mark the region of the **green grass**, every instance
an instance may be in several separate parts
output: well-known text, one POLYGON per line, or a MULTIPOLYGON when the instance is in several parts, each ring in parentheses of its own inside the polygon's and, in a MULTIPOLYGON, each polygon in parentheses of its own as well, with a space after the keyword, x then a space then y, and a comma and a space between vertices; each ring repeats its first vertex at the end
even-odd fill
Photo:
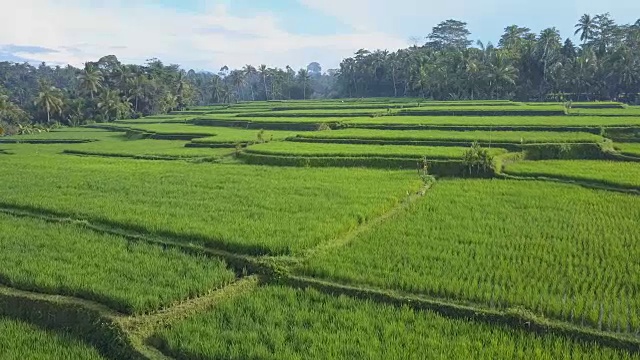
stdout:
MULTIPOLYGON (((311 124, 322 123, 337 123, 349 120, 350 118, 345 116, 329 117, 276 117, 278 116, 270 117, 251 117, 242 114, 238 115, 237 114, 232 116, 216 115, 211 115, 203 116, 196 118, 200 121, 204 119, 203 124, 207 120, 214 120, 234 122, 272 123, 302 123, 306 124, 313 123, 311 124)), ((365 119, 371 119, 373 118, 367 117, 365 119)))
POLYGON ((634 156, 640 156, 640 143, 617 143, 616 142, 615 147, 617 149, 623 154, 634 156))
POLYGON ((99 141, 81 144, 73 144, 64 146, 65 150, 76 152, 84 152, 89 154, 109 156, 132 156, 168 158, 218 158, 229 155, 234 151, 229 149, 190 148, 185 146, 189 141, 167 140, 153 140, 149 139, 135 140, 129 140, 123 134, 117 133, 111 133, 110 137, 105 138, 99 141))
MULTIPOLYGON (((200 143, 210 143, 229 144, 253 142, 258 141, 258 135, 262 130, 249 130, 240 128, 222 127, 197 126, 188 124, 176 124, 171 123, 167 124, 147 124, 133 125, 129 124, 119 125, 124 130, 128 129, 164 135, 188 135, 203 136, 193 141, 200 143)), ((299 132, 283 131, 265 131, 261 133, 266 141, 272 140, 281 139, 297 134, 299 132)))
POLYGON ((145 117, 137 119, 130 119, 118 120, 113 123, 115 124, 135 124, 158 123, 185 123, 194 118, 199 116, 197 115, 155 115, 153 116, 145 117))
POLYGON ((346 125, 359 125, 363 124, 372 125, 441 125, 464 126, 532 126, 555 127, 593 127, 636 126, 640 126, 640 117, 609 117, 587 116, 574 117, 566 116, 498 116, 494 117, 488 116, 483 117, 477 116, 438 116, 434 117, 424 116, 393 116, 391 117, 379 117, 377 118, 365 117, 341 119, 346 125))
MULTIPOLYGON (((318 157, 377 157, 406 158, 419 159, 425 157, 429 159, 461 159, 463 155, 468 149, 463 147, 439 147, 377 145, 328 144, 304 143, 290 142, 269 142, 271 143, 258 144, 248 147, 246 151, 250 153, 269 155, 317 156, 318 157)), ((493 148, 489 151, 494 156, 506 153, 506 150, 493 148)))
POLYGON ((253 294, 225 300, 209 312, 198 314, 161 331, 157 336, 164 352, 180 359, 475 359, 575 358, 584 359, 626 359, 637 358, 628 353, 594 345, 576 342, 552 335, 538 335, 497 325, 493 326, 469 321, 446 318, 429 311, 418 311, 341 296, 334 297, 311 290, 297 290, 276 286, 258 288, 253 294))
POLYGON ((78 360, 104 359, 96 350, 87 345, 64 334, 60 334, 38 328, 32 325, 18 321, 0 317, 0 358, 4 360, 57 360, 61 359, 78 360))
POLYGON ((0 214, 0 225, 3 230, 0 234, 0 281, 8 286, 31 291, 74 296, 97 301, 125 313, 141 313, 159 309, 181 300, 201 295, 230 283, 235 277, 233 272, 225 268, 224 262, 216 259, 190 256, 175 250, 164 250, 160 247, 141 243, 130 243, 123 237, 98 233, 75 225, 48 223, 41 220, 22 218, 0 214))
POLYGON ((636 260, 640 255, 638 224, 640 217, 640 200, 637 196, 586 189, 570 185, 531 181, 503 180, 451 180, 438 182, 417 204, 380 225, 370 228, 344 247, 314 255, 303 268, 305 274, 344 282, 423 294, 462 303, 469 302, 502 309, 521 306, 537 314, 612 331, 640 332, 640 263, 636 260))
POLYGON ((0 202, 11 206, 26 206, 160 234, 175 236, 186 242, 190 241, 241 252, 283 254, 296 253, 336 237, 364 222, 383 213, 403 199, 408 191, 418 190, 421 181, 413 171, 397 172, 362 169, 304 169, 222 164, 192 164, 184 162, 158 162, 122 159, 77 157, 68 156, 61 161, 58 155, 41 154, 37 157, 27 149, 12 155, 0 156, 0 183, 12 185, 0 187, 0 202))
POLYGON ((628 162, 596 161, 598 160, 586 161, 564 160, 547 160, 543 161, 523 161, 510 164, 505 167, 505 173, 508 174, 522 176, 539 176, 600 183, 606 185, 640 189, 640 167, 638 163, 628 162))
POLYGON ((584 116, 640 116, 640 107, 628 107, 623 109, 569 109, 569 115, 584 116))
POLYGON ((599 142, 603 140, 602 137, 594 134, 581 132, 564 132, 560 133, 548 132, 514 131, 454 131, 420 130, 381 130, 359 129, 347 129, 343 130, 329 130, 316 132, 300 133, 296 136, 300 138, 321 139, 361 139, 376 140, 399 141, 437 141, 452 142, 459 141, 463 142, 482 141, 487 142, 489 141, 507 143, 588 143, 599 142))
POLYGON ((61 128, 47 132, 43 132, 25 135, 19 135, 0 137, 0 141, 5 139, 20 140, 96 140, 103 139, 112 135, 113 134, 105 130, 90 128, 61 128))

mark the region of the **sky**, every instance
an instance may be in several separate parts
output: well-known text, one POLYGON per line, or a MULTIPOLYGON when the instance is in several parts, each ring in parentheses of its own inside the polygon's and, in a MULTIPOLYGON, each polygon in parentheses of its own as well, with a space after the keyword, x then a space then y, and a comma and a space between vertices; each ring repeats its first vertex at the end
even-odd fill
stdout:
POLYGON ((94 61, 105 55, 114 54, 124 63, 144 64, 147 59, 158 58, 166 63, 179 64, 186 69, 217 71, 223 66, 238 68, 248 64, 301 68, 313 61, 319 62, 325 70, 337 67, 341 60, 361 48, 395 50, 409 46, 415 38, 424 39, 438 22, 451 18, 468 22, 472 40, 496 43, 506 26, 514 24, 531 28, 535 32, 555 25, 564 37, 573 37, 573 27, 581 15, 609 12, 618 23, 634 23, 640 16, 640 0, 600 1, 552 0, 294 0, 4 0, 0 1, 0 61, 29 62, 79 66, 88 61, 94 61))

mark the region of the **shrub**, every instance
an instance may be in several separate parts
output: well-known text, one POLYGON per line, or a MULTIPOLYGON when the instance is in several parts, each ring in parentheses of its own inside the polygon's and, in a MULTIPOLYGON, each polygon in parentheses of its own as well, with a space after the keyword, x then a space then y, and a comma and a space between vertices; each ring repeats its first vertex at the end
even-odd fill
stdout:
POLYGON ((472 147, 463 154, 463 162, 465 170, 465 175, 470 176, 483 176, 491 173, 493 168, 493 157, 487 149, 481 147, 477 142, 473 142, 472 147))
POLYGON ((322 131, 331 130, 331 127, 326 123, 319 123, 318 125, 317 123, 316 131, 322 131))

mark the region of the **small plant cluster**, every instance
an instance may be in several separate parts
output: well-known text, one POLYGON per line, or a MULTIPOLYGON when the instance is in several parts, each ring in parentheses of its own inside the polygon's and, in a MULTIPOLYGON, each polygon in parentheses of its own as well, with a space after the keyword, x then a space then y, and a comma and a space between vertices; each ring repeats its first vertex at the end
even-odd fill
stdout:
POLYGON ((469 150, 467 150, 463 156, 463 161, 465 168, 465 175, 470 176, 480 176, 490 174, 493 169, 493 162, 494 158, 487 149, 483 148, 476 142, 474 142, 469 150))
POLYGON ((419 176, 425 185, 426 186, 431 186, 436 180, 434 176, 429 173, 429 165, 428 161, 426 157, 423 157, 418 164, 418 172, 419 176))

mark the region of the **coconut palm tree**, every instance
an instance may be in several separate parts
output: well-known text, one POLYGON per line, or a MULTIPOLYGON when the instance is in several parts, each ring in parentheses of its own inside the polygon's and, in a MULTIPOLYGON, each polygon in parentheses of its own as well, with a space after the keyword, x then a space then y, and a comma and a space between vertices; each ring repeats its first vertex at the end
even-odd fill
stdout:
POLYGON ((489 80, 490 94, 495 92, 497 100, 499 97, 499 90, 504 90, 507 86, 516 84, 517 74, 517 69, 511 64, 509 59, 504 52, 498 51, 493 56, 487 70, 487 77, 489 80))
POLYGON ((596 26, 593 18, 588 14, 584 14, 575 26, 576 30, 575 29, 574 35, 580 34, 580 39, 585 44, 594 37, 596 26))
POLYGON ((84 70, 82 72, 77 78, 79 81, 79 86, 85 91, 90 94, 92 100, 94 98, 94 94, 101 88, 102 81, 104 80, 100 70, 96 68, 91 64, 87 63, 84 70))
POLYGON ((268 100, 267 78, 267 77, 269 73, 269 70, 266 65, 262 64, 258 69, 259 72, 262 78, 264 87, 265 95, 265 100, 268 100))
POLYGON ((254 80, 255 76, 257 73, 257 71, 255 67, 249 64, 248 64, 243 68, 243 72, 246 79, 250 88, 252 101, 255 101, 254 85, 255 81, 254 80))
POLYGON ((308 70, 304 69, 300 69, 298 73, 298 78, 302 85, 303 91, 303 99, 306 100, 307 87, 311 79, 311 77, 309 74, 308 70))
POLYGON ((62 110, 64 103, 62 97, 62 95, 58 89, 44 82, 40 82, 40 89, 35 101, 34 100, 34 105, 39 107, 46 112, 47 116, 47 123, 50 124, 51 122, 51 114, 54 113, 62 114, 62 110))
POLYGON ((126 113, 125 109, 129 103, 127 101, 126 104, 122 101, 117 91, 108 89, 104 89, 100 95, 98 105, 97 103, 98 109, 102 112, 103 118, 106 122, 119 118, 126 113))
POLYGON ((244 72, 239 70, 234 70, 229 74, 229 79, 234 86, 236 90, 236 101, 238 101, 242 100, 242 87, 245 83, 245 81, 244 72))

